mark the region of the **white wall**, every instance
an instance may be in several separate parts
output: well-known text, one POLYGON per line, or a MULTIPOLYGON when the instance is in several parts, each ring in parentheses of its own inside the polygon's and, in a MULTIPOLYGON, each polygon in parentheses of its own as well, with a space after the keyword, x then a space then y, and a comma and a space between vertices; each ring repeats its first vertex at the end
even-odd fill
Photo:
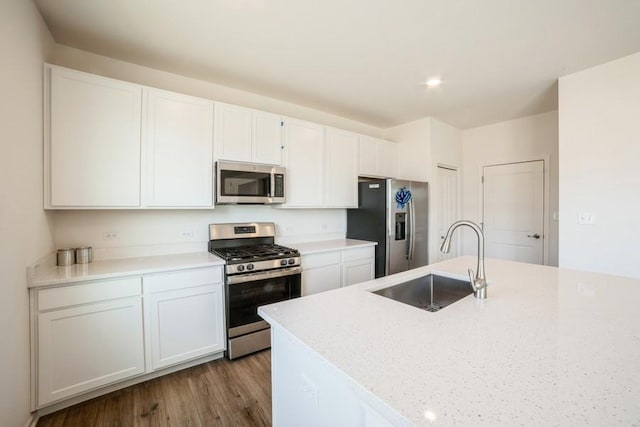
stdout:
POLYGON ((429 230, 429 263, 437 262, 440 243, 438 228, 437 210, 434 202, 437 198, 438 180, 437 169, 438 165, 445 165, 462 170, 462 155, 461 130, 431 117, 428 117, 392 128, 386 129, 386 137, 397 142, 398 152, 398 178, 429 182, 429 210, 428 214, 429 230))
POLYGON ((301 210, 272 208, 268 206, 219 206, 212 210, 169 210, 109 211, 58 211, 53 214, 54 234, 56 245, 62 247, 93 246, 96 260, 124 256, 142 256, 166 253, 201 251, 207 249, 208 235, 208 224, 214 223, 263 221, 276 223, 276 233, 279 243, 285 244, 293 242, 339 238, 344 238, 346 230, 346 215, 344 209, 307 209, 301 210), (106 232, 118 232, 118 239, 114 241, 105 241, 102 235, 106 232), (183 232, 193 232, 193 237, 183 237, 183 232))
POLYGON ((42 65, 52 46, 53 41, 33 3, 25 0, 2 0, 0 4, 0 55, 2 62, 0 69, 0 114, 2 126, 0 136, 1 151, 0 160, 0 234, 2 241, 0 256, 0 347, 2 356, 0 366, 0 426, 22 426, 29 415, 30 363, 29 338, 28 297, 26 283, 26 267, 52 251, 53 247, 47 216, 42 208, 42 65))
POLYGON ((559 105, 560 209, 559 258, 560 266, 640 278, 640 257, 638 247, 640 240, 640 52, 630 56, 561 78, 559 84, 559 105), (579 211, 596 214, 596 225, 578 225, 577 220, 579 211))
MULTIPOLYGON (((206 248, 208 224, 217 222, 272 221, 278 225, 277 233, 282 243, 316 239, 343 238, 346 232, 346 211, 342 209, 316 210, 285 210, 262 206, 222 206, 213 210, 199 211, 189 210, 157 211, 57 211, 52 215, 55 244, 59 247, 89 245, 94 248, 96 259, 128 254, 134 256, 157 253, 202 250, 206 248), (105 231, 118 231, 118 239, 114 241, 105 241, 102 236, 105 231), (193 231, 193 238, 182 238, 182 231, 193 231)), ((133 64, 56 44, 51 62, 58 65, 132 82, 272 112, 341 128, 374 136, 382 136, 381 129, 358 122, 290 103, 211 83, 133 64)))
MULTIPOLYGON (((558 222, 553 219, 553 213, 558 211, 558 125, 557 112, 553 111, 462 131, 463 163, 462 210, 465 218, 477 222, 481 222, 480 196, 481 190, 480 178, 482 166, 486 165, 543 159, 549 158, 549 165, 545 164, 548 169, 549 187, 549 205, 545 210, 545 222, 549 223, 548 256, 548 265, 557 265, 558 222)), ((464 254, 476 254, 476 238, 470 230, 464 230, 464 254)))

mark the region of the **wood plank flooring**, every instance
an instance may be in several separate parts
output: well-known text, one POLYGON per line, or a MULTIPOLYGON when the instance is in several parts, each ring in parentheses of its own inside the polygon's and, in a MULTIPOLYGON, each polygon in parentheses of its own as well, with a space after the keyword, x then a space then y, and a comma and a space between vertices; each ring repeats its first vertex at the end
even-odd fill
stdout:
POLYGON ((38 422, 37 427, 58 427, 79 426, 114 427, 143 426, 147 427, 200 426, 271 426, 271 394, 270 349, 230 362, 224 358, 171 374, 126 388, 59 411, 42 417, 38 422))

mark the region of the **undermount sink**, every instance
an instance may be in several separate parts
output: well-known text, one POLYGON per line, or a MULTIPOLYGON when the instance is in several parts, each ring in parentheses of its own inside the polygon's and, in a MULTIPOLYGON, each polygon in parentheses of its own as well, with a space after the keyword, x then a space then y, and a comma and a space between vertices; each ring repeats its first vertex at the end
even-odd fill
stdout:
POLYGON ((461 280, 433 274, 428 275, 392 286, 375 291, 373 293, 432 312, 435 312, 473 293, 471 286, 469 281, 461 280))

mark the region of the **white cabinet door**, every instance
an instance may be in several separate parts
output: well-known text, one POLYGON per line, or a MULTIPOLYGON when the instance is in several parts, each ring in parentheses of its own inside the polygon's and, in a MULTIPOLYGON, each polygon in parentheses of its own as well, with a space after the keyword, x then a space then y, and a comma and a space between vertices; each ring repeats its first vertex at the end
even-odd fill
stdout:
POLYGON ((150 295, 150 318, 152 362, 152 369, 154 370, 198 357, 224 350, 225 344, 223 293, 222 283, 159 293, 150 295))
POLYGON ((366 136, 361 135, 359 138, 359 175, 364 176, 370 176, 375 177, 379 176, 378 153, 378 144, 376 139, 366 136))
POLYGON ((381 177, 388 178, 397 178, 397 147, 395 143, 387 141, 381 140, 378 146, 378 153, 379 173, 381 177))
POLYGON ((38 406, 40 406, 143 373, 144 369, 143 323, 141 298, 139 296, 38 313, 38 406))
POLYGON ((324 207, 353 208, 357 208, 358 204, 358 134, 331 128, 327 128, 326 133, 326 141, 325 174, 324 172, 325 186, 324 207))
POLYGON ((281 116, 269 113, 254 110, 252 117, 253 124, 252 131, 253 141, 252 161, 256 163, 276 165, 281 165, 282 161, 282 154, 283 142, 282 137, 283 121, 281 116))
POLYGON ((304 255, 301 257, 302 273, 302 296, 309 295, 325 291, 339 288, 341 285, 341 252, 337 249, 336 251, 324 252, 304 255))
POLYGON ((216 103, 215 110, 215 160, 222 160, 248 162, 264 164, 278 165, 282 164, 282 130, 283 126, 282 117, 278 115, 228 104, 216 103))
POLYGON ((340 264, 329 265, 307 269, 305 268, 302 273, 302 296, 309 295, 335 289, 339 288, 341 285, 341 268, 340 264))
POLYGON ((140 205, 140 143, 142 88, 137 85, 62 68, 52 67, 50 73, 49 123, 45 156, 48 185, 44 192, 49 194, 47 207, 134 207, 140 205))
POLYGON ((359 139, 359 175, 364 176, 386 178, 395 178, 397 174, 396 157, 396 147, 395 143, 376 138, 361 135, 359 139))
POLYGON ((187 360, 225 350, 225 329, 224 298, 222 278, 222 267, 209 267, 171 272, 144 276, 145 309, 149 328, 148 337, 151 344, 151 366, 153 370, 176 364, 187 360))
POLYGON ((213 205, 213 101, 155 89, 147 89, 147 123, 144 148, 146 176, 144 191, 147 206, 179 207, 209 207, 213 205))
POLYGON ((221 103, 215 103, 215 159, 222 160, 248 162, 252 162, 252 111, 249 109, 233 105, 221 103))
POLYGON ((285 185, 286 189, 286 202, 285 207, 319 207, 323 206, 324 144, 324 128, 318 124, 292 119, 285 121, 285 158, 284 162, 287 172, 285 185))
POLYGON ((371 280, 374 278, 375 271, 374 264, 374 259, 370 259, 358 260, 346 262, 342 264, 342 286, 347 286, 371 280))

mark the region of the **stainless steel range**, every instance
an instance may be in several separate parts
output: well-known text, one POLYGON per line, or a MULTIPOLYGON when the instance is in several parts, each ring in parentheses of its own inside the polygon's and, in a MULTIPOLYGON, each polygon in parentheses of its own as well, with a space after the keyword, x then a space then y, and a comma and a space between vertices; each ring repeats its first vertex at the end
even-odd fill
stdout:
POLYGON ((243 223, 241 224, 210 224, 209 229, 209 251, 225 260, 225 287, 227 334, 228 341, 226 356, 232 359, 270 347, 270 331, 268 323, 258 316, 256 309, 260 306, 301 296, 301 277, 300 256, 298 250, 274 244, 275 223, 243 223))

